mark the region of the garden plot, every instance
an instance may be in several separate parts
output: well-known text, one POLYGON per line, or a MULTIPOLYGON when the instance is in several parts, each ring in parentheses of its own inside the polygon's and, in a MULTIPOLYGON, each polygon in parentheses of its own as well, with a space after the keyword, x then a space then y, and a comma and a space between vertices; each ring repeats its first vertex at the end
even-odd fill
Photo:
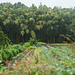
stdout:
POLYGON ((20 59, 19 57, 20 60, 18 61, 20 62, 16 62, 16 66, 15 64, 12 68, 13 68, 13 74, 16 75, 15 73, 25 75, 23 74, 30 75, 74 75, 75 73, 75 60, 73 59, 75 59, 72 54, 73 52, 72 53, 71 48, 56 48, 49 46, 44 46, 40 47, 37 47, 36 49, 28 51, 25 56, 23 52, 23 54, 20 54, 24 57, 20 59))

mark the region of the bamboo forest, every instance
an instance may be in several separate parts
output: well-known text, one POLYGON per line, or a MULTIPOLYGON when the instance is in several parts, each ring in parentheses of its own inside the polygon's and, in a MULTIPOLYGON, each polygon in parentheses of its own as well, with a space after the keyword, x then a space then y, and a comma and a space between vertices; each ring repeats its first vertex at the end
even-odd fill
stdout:
POLYGON ((45 5, 42 5, 42 3, 39 4, 39 6, 38 8, 35 4, 31 4, 33 5, 29 7, 28 6, 20 2, 14 3, 14 4, 6 2, 7 3, 0 3, 0 75, 75 75, 75 7, 73 8, 65 8, 54 6, 53 8, 45 5))

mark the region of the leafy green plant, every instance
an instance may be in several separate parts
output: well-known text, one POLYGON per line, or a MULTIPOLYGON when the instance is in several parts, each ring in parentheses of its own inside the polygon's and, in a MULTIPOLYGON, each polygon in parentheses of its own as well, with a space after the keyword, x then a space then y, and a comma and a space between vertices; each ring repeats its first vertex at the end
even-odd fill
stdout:
POLYGON ((25 47, 29 47, 30 46, 30 42, 25 42, 23 46, 25 47))
POLYGON ((22 51, 23 47, 24 46, 18 45, 14 45, 10 47, 17 49, 19 52, 22 52, 23 50, 22 51))
POLYGON ((8 68, 3 66, 4 65, 0 59, 0 72, 6 70, 8 68))
POLYGON ((30 46, 29 49, 36 49, 38 47, 34 46, 30 46))
POLYGON ((24 48, 20 46, 22 45, 14 45, 12 46, 10 45, 6 48, 2 48, 0 51, 0 59, 5 60, 11 60, 13 56, 14 57, 15 56, 19 53, 23 51, 22 48, 24 48))
POLYGON ((46 45, 46 43, 42 42, 37 42, 37 46, 46 45))
POLYGON ((27 49, 36 49, 36 45, 34 44, 30 44, 30 42, 25 42, 27 43, 24 43, 23 47, 27 49))
POLYGON ((30 38, 29 42, 25 42, 23 46, 25 48, 29 47, 27 48, 30 49, 35 49, 37 45, 38 46, 45 45, 47 44, 43 42, 37 42, 37 40, 32 38, 30 38))
POLYGON ((30 40, 29 41, 31 46, 34 45, 38 44, 37 43, 37 40, 34 38, 30 38, 30 40))

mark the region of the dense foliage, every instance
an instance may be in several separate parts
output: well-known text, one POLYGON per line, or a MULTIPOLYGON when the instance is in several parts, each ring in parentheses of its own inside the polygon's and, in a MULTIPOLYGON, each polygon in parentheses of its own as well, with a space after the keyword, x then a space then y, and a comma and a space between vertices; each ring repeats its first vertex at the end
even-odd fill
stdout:
POLYGON ((57 42, 67 41, 66 39, 58 35, 62 34, 66 36, 67 36, 74 41, 75 35, 75 8, 68 8, 54 7, 53 9, 49 7, 48 8, 45 4, 44 7, 41 3, 38 8, 37 8, 33 3, 31 7, 27 7, 26 5, 22 4, 19 2, 17 3, 14 4, 14 5, 10 3, 1 3, 0 6, 0 25, 5 34, 7 34, 7 35, 13 43, 19 43, 24 42, 29 40, 30 38, 31 37, 35 39, 35 38, 40 41, 52 43, 57 42))
POLYGON ((0 49, 3 47, 7 47, 10 43, 11 45, 11 42, 8 38, 3 32, 0 26, 0 49))
POLYGON ((20 45, 14 45, 12 46, 10 45, 6 48, 1 48, 0 51, 0 60, 5 60, 3 61, 10 60, 19 53, 23 52, 23 47, 20 45))
POLYGON ((42 42, 38 42, 34 43, 34 41, 28 41, 30 42, 25 42, 23 46, 23 48, 28 50, 33 49, 35 49, 39 46, 46 45, 46 43, 42 42))

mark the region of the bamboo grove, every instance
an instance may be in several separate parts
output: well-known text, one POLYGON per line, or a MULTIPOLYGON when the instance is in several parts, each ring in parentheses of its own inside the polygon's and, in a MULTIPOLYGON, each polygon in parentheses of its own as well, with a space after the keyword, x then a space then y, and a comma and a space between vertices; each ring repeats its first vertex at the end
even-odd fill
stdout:
MULTIPOLYGON (((5 34, 7 34, 8 38, 14 43, 22 43, 28 41, 30 38, 31 37, 38 40, 39 41, 50 43, 59 43, 64 41, 68 41, 69 42, 67 39, 59 35, 64 35, 65 37, 69 37, 73 42, 75 39, 74 40, 75 36, 75 8, 63 8, 54 6, 56 7, 53 8, 45 6, 47 5, 42 5, 41 2, 38 8, 37 8, 33 3, 31 7, 27 7, 27 6, 19 2, 14 4, 8 3, 1 3, 0 6, 0 27, 4 33, 5 34)), ((1 34, 0 36, 1 38, 1 34)))

